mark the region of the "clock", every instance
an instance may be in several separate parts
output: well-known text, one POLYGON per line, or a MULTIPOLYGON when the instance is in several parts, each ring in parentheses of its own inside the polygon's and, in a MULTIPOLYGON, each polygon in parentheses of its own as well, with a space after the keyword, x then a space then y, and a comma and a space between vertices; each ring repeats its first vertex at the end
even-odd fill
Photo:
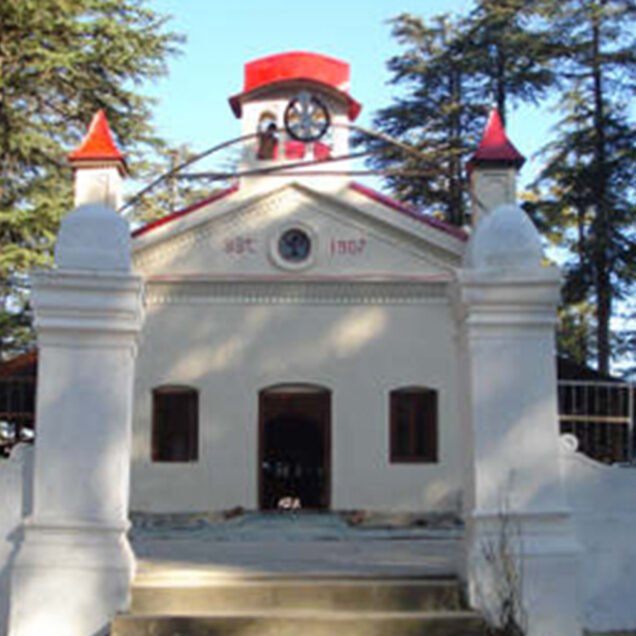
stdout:
POLYGON ((317 141, 325 135, 330 125, 330 117, 328 109, 320 99, 307 91, 302 91, 289 102, 284 113, 284 123, 286 131, 293 139, 304 142, 310 142, 317 141))
POLYGON ((281 258, 285 261, 294 264, 302 263, 308 259, 311 253, 312 246, 310 236, 304 230, 295 227, 287 230, 282 233, 278 241, 278 252, 281 258))

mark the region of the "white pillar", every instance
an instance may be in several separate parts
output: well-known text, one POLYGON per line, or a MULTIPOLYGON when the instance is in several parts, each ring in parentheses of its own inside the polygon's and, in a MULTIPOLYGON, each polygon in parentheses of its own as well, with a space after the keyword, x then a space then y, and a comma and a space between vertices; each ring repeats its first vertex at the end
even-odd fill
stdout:
POLYGON ((78 207, 87 203, 101 203, 118 210, 123 204, 122 192, 123 180, 122 170, 119 164, 106 162, 90 164, 76 162, 74 169, 74 206, 78 207))
POLYGON ((488 212, 502 205, 516 204, 516 187, 517 167, 503 165, 499 166, 485 165, 476 165, 470 172, 471 212, 472 223, 475 227, 488 212))
POLYGON ((493 619, 499 619, 506 602, 518 600, 520 622, 526 617, 528 636, 581 636, 578 584, 579 551, 559 472, 557 403, 554 331, 559 293, 559 274, 555 267, 542 267, 542 250, 537 231, 520 208, 508 205, 490 212, 477 227, 469 244, 460 283, 464 383, 468 390, 464 437, 469 448, 466 484, 467 572, 471 602, 493 619))
POLYGON ((136 343, 142 322, 142 279, 131 273, 129 228, 126 221, 105 205, 91 204, 79 207, 62 221, 56 254, 57 270, 37 274, 33 280, 33 296, 39 352, 33 513, 23 524, 24 535, 12 574, 10 636, 95 636, 108 624, 115 612, 126 608, 134 561, 127 539, 132 392, 136 343))

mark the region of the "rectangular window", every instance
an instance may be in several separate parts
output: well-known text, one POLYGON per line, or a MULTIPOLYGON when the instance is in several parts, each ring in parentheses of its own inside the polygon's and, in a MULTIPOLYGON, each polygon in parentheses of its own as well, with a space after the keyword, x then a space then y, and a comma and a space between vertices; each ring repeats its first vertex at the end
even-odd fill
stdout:
POLYGON ((437 391, 426 388, 407 388, 394 390, 390 394, 390 462, 395 463, 432 463, 438 461, 438 416, 437 391))
POLYGON ((161 387, 153 390, 152 460, 156 462, 187 462, 198 461, 198 394, 196 390, 188 387, 161 387))

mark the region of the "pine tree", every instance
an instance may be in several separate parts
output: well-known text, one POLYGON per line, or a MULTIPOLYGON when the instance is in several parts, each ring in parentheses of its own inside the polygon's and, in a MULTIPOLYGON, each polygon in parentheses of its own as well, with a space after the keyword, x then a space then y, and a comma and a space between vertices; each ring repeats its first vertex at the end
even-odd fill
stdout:
POLYGON ((139 152, 161 145, 150 124, 150 101, 137 91, 143 81, 165 74, 165 59, 176 51, 180 38, 166 29, 166 18, 147 8, 143 0, 2 0, 0 7, 0 358, 20 348, 29 334, 25 300, 25 274, 31 267, 48 265, 60 217, 71 207, 70 173, 65 156, 80 140, 93 113, 100 108, 104 109, 121 146, 127 153, 132 167, 139 152))
POLYGON ((398 198, 421 206, 429 212, 438 212, 450 222, 461 225, 464 221, 468 191, 463 166, 478 142, 486 114, 494 100, 504 120, 510 103, 536 101, 554 82, 549 62, 550 40, 544 23, 536 19, 539 1, 515 0, 480 0, 466 18, 452 18, 447 15, 434 17, 428 22, 407 13, 394 19, 393 34, 407 50, 389 61, 388 66, 393 75, 392 83, 404 89, 406 94, 377 114, 374 123, 381 131, 413 146, 422 152, 420 159, 384 142, 371 142, 368 147, 375 152, 369 161, 373 167, 393 170, 386 182, 398 198))
POLYGON ((410 145, 419 151, 419 156, 405 152, 397 146, 380 140, 369 141, 369 148, 374 152, 369 161, 372 166, 392 171, 385 181, 399 199, 424 207, 429 212, 436 214, 457 225, 464 224, 466 209, 466 186, 463 164, 468 153, 477 140, 485 109, 475 97, 468 70, 468 58, 461 49, 462 42, 457 37, 461 25, 448 15, 439 15, 426 22, 415 16, 404 13, 393 20, 393 35, 406 49, 402 54, 391 59, 388 66, 393 75, 392 83, 407 90, 405 95, 396 99, 392 105, 379 111, 374 120, 374 125, 384 133, 410 145))
POLYGON ((619 352, 621 334, 612 328, 611 321, 620 300, 627 299, 634 288, 636 247, 636 194, 634 180, 636 161, 636 127, 627 105, 635 90, 636 42, 632 29, 636 8, 630 0, 573 0, 554 4, 548 16, 553 21, 559 37, 555 47, 563 92, 560 107, 562 118, 557 127, 557 138, 545 148, 547 163, 537 184, 542 188, 542 198, 535 208, 548 224, 558 228, 569 244, 571 256, 566 265, 565 300, 569 301, 571 319, 577 312, 572 310, 575 303, 585 310, 577 313, 580 335, 586 342, 573 353, 580 356, 595 352, 599 371, 608 373, 613 352, 619 352))
POLYGON ((518 102, 537 103, 555 83, 550 61, 552 49, 550 33, 545 24, 536 19, 543 6, 543 0, 477 0, 475 7, 469 14, 462 37, 465 41, 463 48, 470 57, 472 74, 481 86, 481 99, 495 104, 505 125, 510 105, 518 102))

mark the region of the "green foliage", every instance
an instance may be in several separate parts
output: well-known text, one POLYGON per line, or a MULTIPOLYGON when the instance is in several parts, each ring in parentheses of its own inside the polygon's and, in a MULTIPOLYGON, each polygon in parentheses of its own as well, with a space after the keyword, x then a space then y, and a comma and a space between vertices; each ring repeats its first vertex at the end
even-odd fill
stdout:
POLYGON ((545 3, 539 0, 478 0, 466 21, 466 27, 460 36, 466 41, 464 48, 470 56, 471 72, 480 88, 481 98, 496 105, 505 124, 510 102, 526 102, 537 103, 554 84, 554 75, 550 62, 552 47, 552 38, 545 24, 537 19, 545 3))
POLYGON ((628 103, 636 88, 636 40, 633 29, 636 10, 631 2, 624 0, 570 0, 552 6, 545 16, 555 24, 554 56, 558 64, 561 93, 558 107, 562 117, 555 130, 555 137, 543 150, 545 165, 535 185, 539 200, 531 211, 550 240, 567 249, 569 254, 565 267, 564 299, 569 309, 569 322, 577 334, 575 348, 572 334, 568 342, 574 357, 595 355, 599 371, 608 372, 612 355, 635 354, 626 347, 630 334, 611 325, 619 301, 627 301, 634 290, 636 246, 636 186, 634 182, 636 163, 636 127, 628 103))
MULTIPOLYGON (((465 17, 437 16, 427 21, 411 15, 399 15, 393 22, 393 34, 405 50, 388 62, 393 82, 403 93, 376 116, 375 124, 381 131, 414 146, 422 153, 419 159, 381 141, 368 142, 376 154, 369 160, 374 167, 392 170, 386 181, 394 195, 461 226, 466 216, 468 185, 462 168, 477 144, 484 121, 482 116, 494 100, 504 120, 511 105, 538 102, 548 96, 558 102, 562 117, 543 153, 545 166, 525 206, 546 238, 564 256, 566 280, 559 343, 561 350, 583 363, 595 356, 599 370, 607 373, 612 356, 634 355, 634 333, 617 329, 611 320, 633 294, 636 256, 636 187, 634 179, 636 153, 633 100, 636 84, 636 49, 633 0, 479 0, 465 17)), ((633 306, 626 313, 635 314, 633 306)))
POLYGON ((0 182, 0 357, 23 346, 15 323, 22 325, 26 316, 20 287, 23 273, 35 266, 45 266, 50 262, 53 242, 61 216, 71 208, 71 174, 65 158, 67 152, 79 143, 94 112, 103 107, 122 148, 127 154, 134 172, 135 160, 141 153, 162 146, 152 129, 149 100, 138 92, 141 83, 166 73, 165 59, 176 51, 180 38, 165 29, 166 18, 145 7, 144 0, 4 0, 0 4, 0 182))
POLYGON ((524 0, 480 0, 470 14, 463 18, 439 15, 426 22, 409 14, 399 15, 393 22, 393 34, 405 50, 388 61, 393 84, 405 92, 392 105, 378 112, 374 122, 381 131, 418 149, 422 156, 407 155, 391 144, 375 140, 367 144, 374 153, 370 160, 372 166, 393 171, 385 180, 396 197, 422 207, 456 225, 462 225, 466 219, 468 185, 464 170, 466 160, 477 145, 487 112, 494 100, 504 118, 509 101, 536 101, 553 83, 554 77, 548 63, 549 39, 544 25, 536 19, 537 3, 524 0))
POLYGON ((405 153, 397 146, 381 140, 371 140, 368 145, 374 153, 369 162, 375 167, 396 170, 396 173, 386 178, 387 185, 399 199, 426 207, 429 212, 436 214, 457 225, 463 225, 466 212, 466 182, 462 164, 478 138, 484 108, 471 82, 468 67, 469 56, 462 49, 464 42, 459 38, 460 24, 446 14, 433 18, 428 24, 415 16, 404 14, 393 20, 393 34, 406 49, 404 53, 391 59, 387 65, 393 74, 392 84, 406 89, 407 93, 377 114, 374 123, 382 132, 409 144, 420 152, 419 157, 405 153))

